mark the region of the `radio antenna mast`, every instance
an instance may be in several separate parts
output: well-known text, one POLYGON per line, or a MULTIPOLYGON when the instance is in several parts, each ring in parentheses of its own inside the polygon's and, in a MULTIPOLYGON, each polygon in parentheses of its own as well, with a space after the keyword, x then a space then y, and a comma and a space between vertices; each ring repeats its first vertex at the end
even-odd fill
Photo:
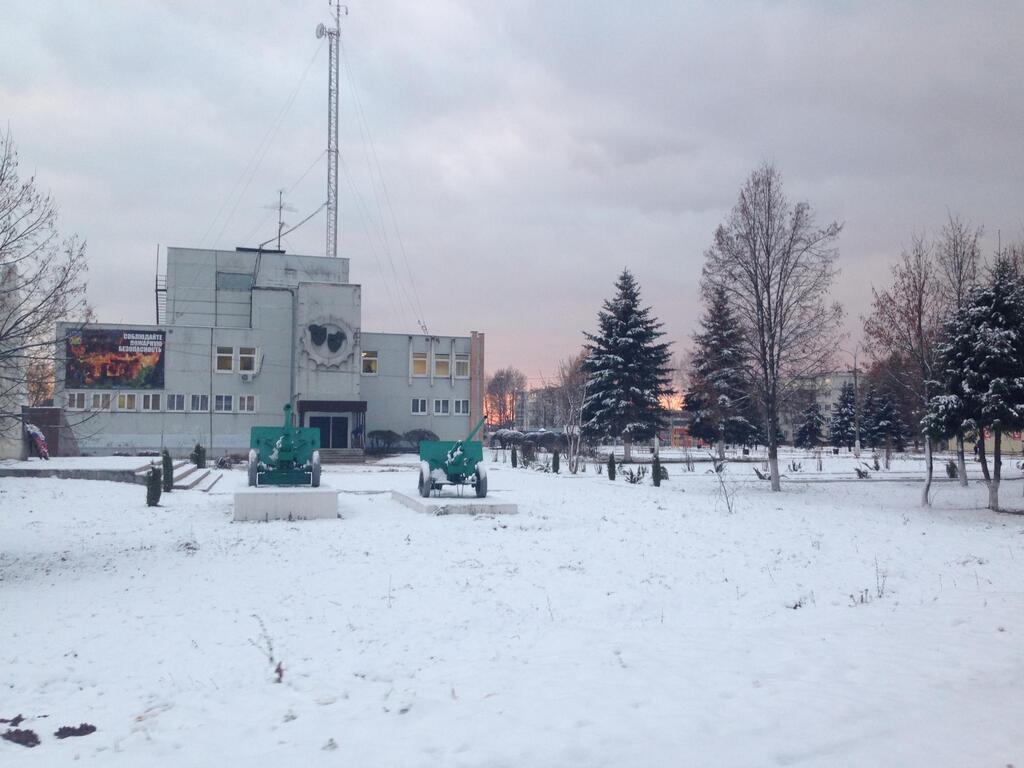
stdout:
POLYGON ((286 224, 283 220, 283 212, 296 212, 296 209, 284 202, 283 197, 285 193, 285 189, 278 189, 278 201, 275 205, 263 206, 266 209, 278 211, 277 246, 277 250, 281 250, 281 237, 286 224))
POLYGON ((340 19, 343 9, 346 17, 349 9, 334 0, 329 0, 335 8, 334 28, 328 28, 322 23, 317 26, 316 35, 318 39, 327 36, 329 44, 328 111, 328 144, 327 148, 328 164, 327 196, 326 255, 332 258, 337 257, 337 203, 338 181, 338 92, 340 19))

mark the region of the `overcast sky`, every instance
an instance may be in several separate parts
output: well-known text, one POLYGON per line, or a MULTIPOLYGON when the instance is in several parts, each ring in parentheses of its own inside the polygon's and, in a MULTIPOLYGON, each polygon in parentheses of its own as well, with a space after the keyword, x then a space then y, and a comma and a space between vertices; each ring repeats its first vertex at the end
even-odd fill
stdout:
MULTIPOLYGON (((412 331, 419 315, 436 334, 488 333, 487 368, 515 365, 537 382, 577 349, 623 266, 629 267, 681 352, 699 317, 698 280, 704 252, 749 172, 766 159, 778 164, 789 198, 810 201, 821 223, 846 222, 839 244, 842 273, 834 292, 854 333, 870 301, 870 285, 886 282, 889 265, 914 232, 936 233, 950 210, 986 227, 985 251, 1024 234, 1024 45, 1024 4, 1017 2, 882 3, 484 2, 352 0, 342 24, 340 254, 350 258, 352 281, 362 283, 365 330, 412 331)), ((267 210, 284 187, 292 224, 316 210, 326 198, 326 46, 313 31, 331 16, 326 0, 115 2, 5 0, 0 26, 0 119, 13 133, 24 166, 60 203, 62 229, 77 232, 90 243, 90 297, 102 322, 152 321, 156 244, 230 248, 267 241, 276 232, 276 212, 267 210)), ((323 255, 325 218, 322 212, 284 241, 289 252, 323 255)))

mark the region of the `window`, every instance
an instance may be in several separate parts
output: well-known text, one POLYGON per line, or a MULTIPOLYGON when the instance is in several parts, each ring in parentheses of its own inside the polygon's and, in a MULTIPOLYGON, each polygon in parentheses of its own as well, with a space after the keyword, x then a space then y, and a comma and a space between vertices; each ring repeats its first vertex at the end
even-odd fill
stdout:
POLYGON ((79 410, 85 410, 85 393, 81 392, 74 392, 72 393, 68 393, 66 400, 68 409, 79 410))
POLYGON ((238 412, 255 412, 255 401, 256 395, 240 395, 238 398, 238 412))
POLYGON ((412 398, 412 415, 426 415, 427 411, 427 398, 412 398))
POLYGON ((446 353, 435 354, 435 376, 437 377, 446 378, 450 376, 450 355, 446 353))
POLYGON ((135 393, 119 393, 117 396, 117 409, 121 411, 135 411, 137 406, 136 397, 135 393))
POLYGON ((220 373, 229 373, 233 372, 234 366, 234 348, 229 346, 216 346, 216 355, 215 370, 220 373))
POLYGON ((91 408, 94 410, 109 410, 111 406, 111 393, 93 393, 92 396, 91 408))
POLYGON ((209 412, 209 396, 204 394, 192 394, 190 397, 190 411, 197 412, 209 412))
POLYGON ((256 368, 257 351, 255 347, 240 347, 238 355, 238 370, 241 372, 253 372, 256 368))
POLYGON ((446 416, 449 415, 450 401, 447 399, 434 399, 434 409, 433 411, 435 415, 442 415, 446 416))
POLYGON ((454 402, 454 415, 469 415, 469 399, 456 399, 454 402))
POLYGON ((412 376, 427 376, 427 353, 423 352, 414 352, 412 356, 412 376))
POLYGON ((147 393, 142 395, 142 411, 160 411, 161 395, 157 393, 147 393))
POLYGON ((215 395, 214 406, 214 410, 217 412, 231 412, 233 409, 233 395, 223 395, 219 394, 215 395))
POLYGON ((361 356, 362 358, 362 374, 367 375, 378 375, 378 351, 363 351, 361 356))
POLYGON ((182 394, 167 394, 166 409, 168 411, 185 411, 185 396, 182 394))
POLYGON ((468 354, 457 354, 455 357, 455 374, 456 378, 470 378, 470 358, 468 354))

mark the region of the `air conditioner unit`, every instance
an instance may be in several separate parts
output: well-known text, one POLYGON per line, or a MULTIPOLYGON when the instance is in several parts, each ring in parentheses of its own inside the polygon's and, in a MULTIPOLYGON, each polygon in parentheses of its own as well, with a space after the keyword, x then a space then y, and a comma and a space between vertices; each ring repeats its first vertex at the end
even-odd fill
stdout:
POLYGON ((251 372, 245 372, 240 374, 240 377, 243 382, 252 382, 255 376, 255 373, 251 372))

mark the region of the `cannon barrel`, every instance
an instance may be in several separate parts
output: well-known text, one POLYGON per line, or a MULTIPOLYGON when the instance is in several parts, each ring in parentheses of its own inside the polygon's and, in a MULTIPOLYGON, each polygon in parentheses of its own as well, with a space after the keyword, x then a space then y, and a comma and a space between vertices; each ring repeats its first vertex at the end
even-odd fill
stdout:
POLYGON ((476 425, 466 438, 462 442, 468 442, 472 440, 481 428, 485 422, 487 416, 485 416, 480 419, 476 425))

